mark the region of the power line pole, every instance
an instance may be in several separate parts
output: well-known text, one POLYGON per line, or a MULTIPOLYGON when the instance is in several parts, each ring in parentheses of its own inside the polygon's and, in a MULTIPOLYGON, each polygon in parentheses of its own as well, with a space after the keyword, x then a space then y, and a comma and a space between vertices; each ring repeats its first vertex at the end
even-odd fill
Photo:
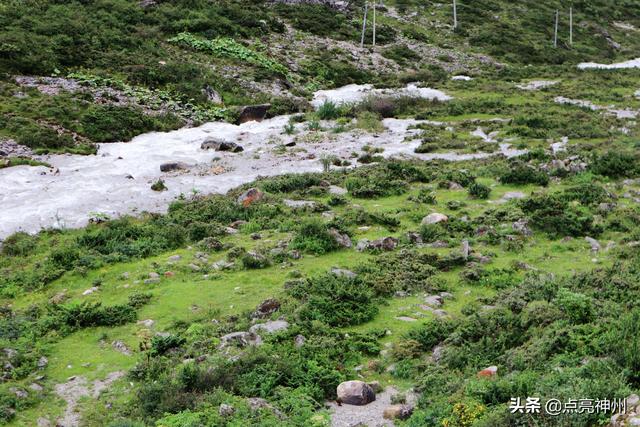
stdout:
POLYGON ((457 29, 458 24, 457 17, 457 9, 456 0, 453 0, 453 11, 454 23, 453 28, 456 29, 457 29))
POLYGON ((557 48, 558 34, 558 24, 559 16, 559 12, 557 9, 556 14, 555 21, 554 40, 554 48, 557 48))
POLYGON ((569 40, 570 45, 573 45, 573 10, 571 6, 570 9, 570 42, 569 40))
POLYGON ((363 23, 362 31, 361 42, 360 47, 363 48, 364 46, 364 41, 366 29, 366 24, 368 9, 368 1, 365 2, 365 7, 363 23))
POLYGON ((374 0, 372 5, 373 7, 373 47, 377 46, 376 45, 376 0, 374 0))

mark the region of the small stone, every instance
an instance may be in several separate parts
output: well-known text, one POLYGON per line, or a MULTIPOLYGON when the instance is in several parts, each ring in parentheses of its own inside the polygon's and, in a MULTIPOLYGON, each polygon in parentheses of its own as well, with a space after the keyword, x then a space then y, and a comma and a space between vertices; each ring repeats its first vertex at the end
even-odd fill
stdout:
POLYGON ((48 364, 48 360, 45 356, 41 356, 43 357, 40 357, 37 363, 37 367, 41 369, 46 367, 48 364))
POLYGON ((256 188, 250 188, 239 196, 237 199, 237 203, 242 206, 247 207, 256 202, 258 202, 263 199, 264 193, 260 190, 256 188))
POLYGON ((397 404, 399 405, 391 405, 384 409, 383 414, 383 419, 393 420, 395 419, 404 420, 409 418, 413 412, 413 407, 410 405, 403 405, 397 404))
POLYGON ((425 304, 426 304, 434 308, 438 308, 442 306, 443 302, 442 296, 438 295, 433 295, 425 298, 425 304))
POLYGON ((150 328, 154 326, 155 322, 154 320, 150 319, 144 319, 146 320, 141 320, 136 323, 147 328, 150 328))
POLYGON ((173 255, 168 258, 168 262, 177 262, 181 260, 183 258, 179 255, 173 255))
POLYGON ((276 321, 270 321, 263 323, 257 324, 253 326, 249 329, 250 332, 256 334, 261 331, 269 334, 281 331, 287 330, 289 326, 289 323, 283 320, 278 320, 276 321))
POLYGON ((83 292, 82 295, 85 296, 89 295, 97 291, 98 291, 98 287, 91 287, 83 292))
POLYGON ((424 225, 437 224, 437 223, 444 222, 448 221, 448 216, 445 215, 440 213, 433 213, 424 217, 420 224, 424 225))
POLYGON ((220 405, 219 410, 219 415, 223 417, 227 417, 231 416, 235 413, 235 409, 233 406, 224 403, 220 405))
POLYGON ((117 340, 112 342, 112 347, 117 351, 125 355, 130 356, 132 355, 132 352, 124 342, 119 340, 117 340))
POLYGON ((306 339, 303 335, 302 335, 297 335, 294 340, 294 344, 296 348, 300 348, 305 345, 306 339))
POLYGON ((491 366, 489 367, 484 369, 478 372, 477 376, 480 378, 489 378, 494 377, 497 375, 498 369, 496 366, 491 366))
POLYGON ((595 239, 590 237, 585 237, 585 241, 590 244, 592 253, 593 252, 597 252, 600 251, 601 247, 600 243, 595 239))
POLYGON ((168 172, 184 170, 188 169, 189 167, 186 163, 180 162, 171 162, 169 163, 165 163, 160 165, 160 168, 161 172, 168 172))
POLYGON ((352 271, 345 269, 335 268, 331 268, 331 273, 336 276, 346 277, 351 278, 355 278, 357 274, 352 271))
POLYGON ((416 319, 411 317, 405 316, 399 316, 394 318, 397 320, 407 322, 415 322, 418 320, 416 319))
POLYGON ((33 383, 28 387, 32 390, 36 392, 40 392, 43 391, 44 388, 40 385, 36 383, 33 383))

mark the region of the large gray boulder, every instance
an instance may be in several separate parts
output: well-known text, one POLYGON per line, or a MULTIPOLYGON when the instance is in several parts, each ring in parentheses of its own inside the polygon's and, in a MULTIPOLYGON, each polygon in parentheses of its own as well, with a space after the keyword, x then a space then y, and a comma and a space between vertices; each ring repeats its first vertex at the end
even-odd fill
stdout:
POLYGON ((356 405, 360 406, 368 404, 376 400, 375 393, 371 386, 362 381, 354 380, 344 382, 338 385, 337 392, 338 401, 343 404, 356 405))

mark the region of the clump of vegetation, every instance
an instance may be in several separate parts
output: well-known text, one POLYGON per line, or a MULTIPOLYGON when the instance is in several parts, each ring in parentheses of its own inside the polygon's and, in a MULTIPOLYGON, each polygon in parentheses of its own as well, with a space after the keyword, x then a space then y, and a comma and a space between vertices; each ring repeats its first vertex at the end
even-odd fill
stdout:
POLYGON ((549 182, 549 178, 547 174, 543 172, 525 164, 517 162, 517 163, 511 165, 499 178, 502 183, 509 184, 515 184, 519 185, 534 184, 542 186, 547 186, 549 182))
POLYGON ((260 53, 250 49, 230 38, 220 38, 212 40, 207 40, 199 38, 189 33, 181 33, 176 36, 169 39, 168 42, 185 45, 194 49, 205 51, 212 54, 223 57, 227 57, 248 62, 263 67, 272 72, 284 75, 288 75, 288 69, 277 61, 271 59, 260 53))
POLYGON ((481 199, 488 199, 491 192, 491 188, 483 184, 475 182, 469 186, 468 191, 469 195, 474 198, 481 199))

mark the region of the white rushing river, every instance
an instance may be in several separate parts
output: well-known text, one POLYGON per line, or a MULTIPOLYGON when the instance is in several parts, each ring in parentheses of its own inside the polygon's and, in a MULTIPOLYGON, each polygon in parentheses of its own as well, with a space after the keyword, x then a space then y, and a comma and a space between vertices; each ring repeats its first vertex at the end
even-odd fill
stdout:
MULTIPOLYGON (((421 122, 414 120, 384 119, 385 131, 378 134, 355 131, 339 133, 320 133, 308 131, 305 124, 298 124, 295 135, 286 135, 283 130, 290 116, 282 116, 260 122, 251 122, 239 125, 215 122, 165 133, 150 133, 138 136, 128 143, 100 144, 97 155, 90 156, 70 155, 41 156, 53 168, 21 166, 0 169, 0 240, 17 231, 36 232, 44 228, 57 227, 75 228, 84 226, 96 213, 113 217, 144 212, 164 212, 172 201, 181 195, 189 196, 194 193, 221 193, 262 176, 272 176, 286 173, 317 172, 322 170, 321 157, 328 154, 349 158, 353 152, 359 153, 364 145, 383 148, 385 157, 458 160, 488 157, 488 153, 466 154, 445 153, 415 154, 414 150, 421 142, 410 137, 420 131, 409 128, 421 122), (201 149, 202 142, 209 137, 235 142, 245 149, 240 153, 219 152, 201 149), (187 170, 167 173, 160 172, 160 165, 169 162, 183 162, 190 166, 187 170), (150 185, 162 178, 169 190, 160 192, 152 191, 150 185), (277 147, 293 142, 297 144, 285 150, 277 147)), ((350 86, 346 89, 320 92, 315 99, 331 100, 338 103, 352 100, 372 90, 369 86, 350 86)), ((403 90, 428 98, 451 99, 442 92, 411 87, 403 90)), ((503 145, 499 150, 509 157, 523 153, 503 145)))

